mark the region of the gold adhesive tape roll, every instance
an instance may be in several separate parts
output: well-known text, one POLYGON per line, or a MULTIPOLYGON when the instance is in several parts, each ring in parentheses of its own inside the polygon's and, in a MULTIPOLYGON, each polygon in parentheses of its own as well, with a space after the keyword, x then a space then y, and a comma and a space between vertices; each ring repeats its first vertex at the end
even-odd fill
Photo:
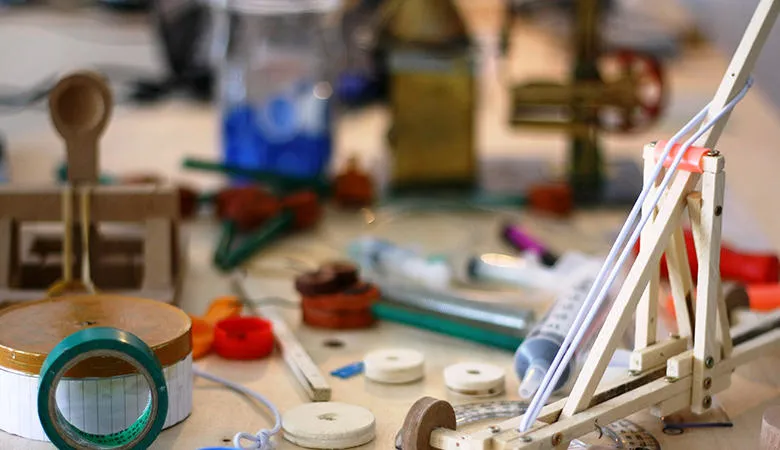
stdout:
MULTIPOLYGON (((62 339, 81 329, 89 327, 112 327, 130 332, 142 339, 153 351, 163 367, 169 394, 170 404, 164 428, 175 425, 190 415, 192 407, 191 321, 179 308, 153 300, 103 294, 62 297, 20 304, 0 311, 0 399, 0 430, 34 440, 48 441, 39 421, 37 407, 38 374, 47 355, 62 339)), ((128 363, 112 358, 96 358, 82 361, 66 373, 56 392, 57 403, 65 418, 84 432, 95 434, 108 434, 120 431, 133 423, 143 411, 149 397, 149 390, 144 379, 128 363)))

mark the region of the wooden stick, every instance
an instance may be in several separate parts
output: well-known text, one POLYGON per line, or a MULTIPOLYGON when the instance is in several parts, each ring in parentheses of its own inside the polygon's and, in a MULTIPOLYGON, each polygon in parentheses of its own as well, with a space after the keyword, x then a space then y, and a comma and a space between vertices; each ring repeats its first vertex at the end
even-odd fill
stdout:
POLYGON ((684 207, 684 200, 699 178, 697 173, 679 172, 675 178, 667 196, 660 207, 656 221, 651 227, 651 240, 653 244, 641 249, 606 319, 606 326, 602 328, 575 383, 563 414, 568 417, 588 407, 594 392, 601 379, 609 361, 634 312, 641 293, 646 285, 653 265, 657 264, 673 230, 677 226, 684 207))
POLYGON ((721 357, 717 331, 717 315, 720 290, 720 249, 722 220, 722 211, 725 175, 723 171, 723 158, 719 156, 704 156, 704 171, 702 175, 702 202, 701 215, 691 214, 691 225, 699 258, 696 312, 696 328, 694 332, 693 384, 692 389, 691 406, 694 413, 701 414, 710 408, 712 403, 710 388, 712 384, 712 370, 721 357))
POLYGON ((669 358, 679 354, 687 350, 688 342, 687 338, 675 337, 665 341, 660 342, 641 350, 633 352, 629 361, 629 368, 631 371, 642 372, 666 363, 669 358))
MULTIPOLYGON (((648 283, 643 293, 637 308, 635 324, 635 341, 634 348, 635 352, 651 346, 656 342, 657 326, 657 312, 659 292, 659 275, 660 269, 659 265, 654 265, 650 274, 648 283)), ((658 185, 663 178, 663 169, 657 178, 653 179, 656 164, 655 155, 655 144, 644 147, 644 183, 652 182, 654 187, 650 191, 642 207, 642 216, 652 215, 646 226, 642 231, 640 237, 640 247, 651 245, 651 226, 657 214, 657 209, 651 204, 656 194, 658 185)))
MULTIPOLYGON (((711 112, 718 113, 736 94, 742 90, 754 68, 755 64, 780 12, 780 3, 776 0, 761 0, 756 9, 754 14, 732 59, 710 107, 711 112)), ((694 144, 706 148, 715 149, 721 134, 731 114, 727 114, 694 144)), ((710 116, 705 121, 709 121, 710 116)))
MULTIPOLYGON (((719 289, 717 306, 718 334, 722 357, 727 357, 731 354, 733 346, 730 332, 730 328, 728 310, 723 293, 722 284, 719 289)), ((692 218, 691 221, 694 221, 693 216, 700 217, 702 208, 702 200, 701 193, 694 193, 688 196, 688 211, 692 218)), ((693 239, 701 239, 702 237, 695 234, 693 239)), ((703 255, 697 254, 697 257, 700 261, 703 255)))
POLYGON ((685 243, 685 239, 681 229, 677 228, 674 232, 667 247, 666 254, 666 260, 668 269, 670 286, 675 309, 675 317, 678 329, 678 335, 681 337, 692 337, 693 333, 693 320, 691 312, 694 302, 692 277, 685 243))

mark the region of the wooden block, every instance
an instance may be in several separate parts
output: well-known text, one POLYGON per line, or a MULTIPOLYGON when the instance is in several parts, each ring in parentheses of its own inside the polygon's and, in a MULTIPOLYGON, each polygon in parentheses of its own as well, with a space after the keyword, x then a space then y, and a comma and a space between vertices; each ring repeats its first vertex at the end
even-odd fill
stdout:
MULTIPOLYGON (((652 415, 660 418, 689 408, 691 401, 691 393, 681 393, 679 396, 669 399, 651 407, 650 411, 652 415)), ((731 381, 731 373, 716 376, 713 380, 710 390, 714 393, 720 392, 727 389, 730 385, 731 381)))
MULTIPOLYGON (((127 186, 103 186, 93 188, 90 193, 90 219, 96 222, 141 222, 151 218, 167 218, 173 220, 178 219, 179 214, 178 195, 176 190, 170 187, 129 185, 127 186)), ((27 221, 57 222, 62 221, 61 192, 60 187, 21 187, 1 186, 0 191, 0 216, 12 218, 22 222, 27 221)), ((74 208, 77 212, 80 208, 78 199, 74 199, 74 208)))
POLYGON ((670 358, 667 362, 667 371, 666 376, 677 379, 691 375, 693 370, 693 350, 689 350, 670 358))
POLYGON ((762 422, 760 438, 760 450, 780 450, 780 406, 772 406, 765 411, 762 422))
POLYGON ((144 277, 142 285, 143 289, 157 289, 164 288, 171 285, 173 281, 173 257, 172 246, 173 240, 171 224, 168 219, 157 218, 146 221, 146 230, 144 242, 144 277))
POLYGON ((14 270, 14 259, 16 258, 17 248, 14 229, 15 228, 14 221, 8 218, 0 218, 0 287, 10 287, 12 281, 11 277, 14 270))
POLYGON ((688 338, 673 338, 662 342, 658 343, 642 350, 634 351, 631 355, 629 363, 629 369, 634 371, 641 372, 658 366, 665 363, 671 357, 679 354, 688 349, 688 338))

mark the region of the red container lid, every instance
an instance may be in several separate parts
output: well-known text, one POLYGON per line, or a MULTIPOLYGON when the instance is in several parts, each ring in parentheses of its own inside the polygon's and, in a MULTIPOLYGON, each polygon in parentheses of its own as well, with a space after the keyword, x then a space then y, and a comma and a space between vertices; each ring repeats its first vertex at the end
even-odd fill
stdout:
POLYGON ((217 354, 226 359, 244 360, 259 359, 271 353, 273 349, 274 341, 271 322, 257 317, 231 317, 219 321, 215 327, 213 348, 217 354))

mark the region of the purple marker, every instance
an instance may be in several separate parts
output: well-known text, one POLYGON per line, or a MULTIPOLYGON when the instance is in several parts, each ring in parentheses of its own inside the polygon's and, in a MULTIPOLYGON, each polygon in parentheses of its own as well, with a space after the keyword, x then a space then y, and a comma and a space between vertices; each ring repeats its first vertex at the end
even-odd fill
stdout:
POLYGON ((546 266, 550 267, 554 266, 558 259, 558 257, 544 247, 545 246, 525 232, 518 226, 510 223, 504 226, 502 234, 506 241, 517 250, 522 251, 530 251, 540 256, 542 263, 546 266))

